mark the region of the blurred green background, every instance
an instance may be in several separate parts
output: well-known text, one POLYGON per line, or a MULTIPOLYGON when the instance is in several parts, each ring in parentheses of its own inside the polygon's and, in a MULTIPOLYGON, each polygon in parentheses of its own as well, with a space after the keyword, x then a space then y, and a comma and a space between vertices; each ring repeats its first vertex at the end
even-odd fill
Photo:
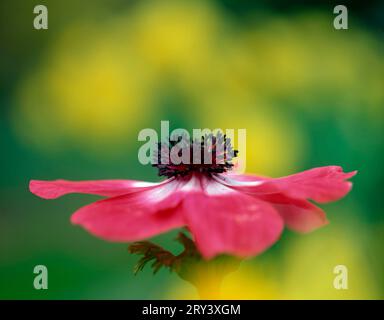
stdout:
MULTIPOLYGON (((71 195, 52 201, 41 200, 28 192, 29 179, 64 179, 79 180, 120 178, 157 181, 157 171, 139 164, 137 134, 145 127, 160 129, 160 120, 170 120, 172 128, 247 128, 247 171, 272 176, 286 175, 316 166, 341 165, 346 171, 359 170, 352 192, 339 202, 324 206, 331 224, 305 236, 285 231, 282 238, 273 248, 261 255, 243 262, 240 269, 227 277, 223 285, 223 298, 265 299, 384 299, 384 220, 382 198, 384 175, 384 70, 383 37, 384 7, 381 1, 345 2, 349 10, 349 29, 337 31, 333 27, 333 7, 340 3, 312 1, 310 6, 304 1, 130 1, 116 0, 20 1, 2 0, 0 4, 0 132, 1 136, 0 225, 0 298, 65 299, 95 299, 198 298, 195 288, 164 269, 154 277, 148 269, 135 277, 131 271, 138 257, 127 254, 127 244, 106 243, 69 224, 69 216, 79 207, 97 199, 93 196, 71 195), (49 12, 49 30, 33 30, 33 7, 38 4, 46 4, 49 12), (349 269, 349 290, 333 289, 333 267, 341 263, 349 269), (49 289, 37 291, 33 287, 33 267, 39 264, 48 266, 49 289)), ((177 252, 182 249, 174 242, 175 231, 155 238, 157 242, 177 252)))

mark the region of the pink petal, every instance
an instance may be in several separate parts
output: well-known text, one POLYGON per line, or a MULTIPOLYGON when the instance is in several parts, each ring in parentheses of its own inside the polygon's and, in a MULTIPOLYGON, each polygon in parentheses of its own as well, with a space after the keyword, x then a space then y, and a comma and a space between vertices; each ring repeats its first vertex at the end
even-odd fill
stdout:
POLYGON ((247 193, 258 194, 283 193, 290 197, 298 199, 311 199, 321 203, 331 202, 339 199, 346 195, 352 188, 352 183, 345 180, 354 176, 357 172, 344 173, 341 167, 335 166, 329 166, 311 169, 297 174, 275 179, 268 178, 256 180, 247 180, 247 182, 242 182, 239 179, 235 180, 228 176, 218 176, 217 179, 222 179, 225 184, 232 187, 247 193))
POLYGON ((236 181, 237 182, 252 182, 263 181, 271 179, 271 178, 263 176, 251 174, 233 174, 229 172, 228 174, 222 175, 228 177, 232 180, 236 181))
POLYGON ((297 174, 277 179, 272 182, 279 186, 277 187, 282 191, 289 196, 295 198, 308 198, 320 203, 335 201, 345 196, 352 189, 352 183, 344 180, 351 178, 358 172, 356 171, 348 173, 344 173, 341 167, 335 166, 329 166, 327 167, 323 167, 311 169, 297 174))
POLYGON ((185 225, 183 217, 180 213, 180 204, 183 194, 176 192, 181 185, 175 181, 170 182, 154 188, 98 201, 94 203, 81 208, 71 216, 71 222, 82 226, 92 234, 109 241, 134 241, 141 240, 178 227, 185 225))
POLYGON ((54 199, 70 193, 79 193, 92 194, 104 196, 117 196, 140 190, 143 188, 148 188, 159 185, 159 183, 154 183, 131 180, 106 180, 84 181, 73 181, 61 180, 47 181, 31 180, 29 186, 30 191, 34 194, 45 199, 54 199))
POLYGON ((278 240, 283 229, 283 220, 277 212, 271 205, 252 196, 241 193, 227 187, 216 182, 212 181, 205 184, 205 193, 198 192, 190 193, 185 199, 183 203, 183 209, 186 222, 192 233, 199 250, 205 258, 209 259, 218 254, 225 253, 243 257, 255 255, 260 253, 269 247, 278 240))
POLYGON ((327 224, 329 224, 324 211, 311 203, 308 200, 294 199, 288 197, 283 194, 272 194, 268 195, 259 196, 263 200, 272 203, 283 219, 286 226, 291 230, 303 233, 310 232, 327 224))
POLYGON ((287 205, 285 204, 274 204, 274 206, 282 217, 284 221, 288 228, 294 231, 303 233, 307 233, 315 230, 329 223, 324 212, 324 211, 307 201, 303 200, 301 204, 292 205, 294 204, 287 205))

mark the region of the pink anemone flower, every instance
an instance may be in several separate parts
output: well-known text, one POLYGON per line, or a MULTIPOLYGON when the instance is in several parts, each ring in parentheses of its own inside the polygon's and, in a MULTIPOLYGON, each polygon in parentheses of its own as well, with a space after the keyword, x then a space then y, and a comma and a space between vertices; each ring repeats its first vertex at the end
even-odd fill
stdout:
POLYGON ((340 166, 328 166, 315 168, 295 174, 279 178, 270 178, 247 174, 239 175, 229 172, 232 165, 227 162, 223 165, 156 165, 167 179, 159 183, 130 180, 69 181, 65 180, 44 181, 32 180, 29 186, 31 193, 45 199, 54 199, 70 193, 80 193, 100 195, 106 198, 80 208, 71 216, 71 222, 80 225, 93 235, 109 241, 128 242, 143 240, 175 228, 186 227, 191 233, 198 249, 205 259, 209 259, 219 254, 229 254, 241 257, 253 256, 261 253, 275 243, 279 238, 285 226, 292 230, 302 233, 310 232, 329 223, 323 210, 313 204, 310 200, 320 203, 326 203, 340 199, 351 190, 352 183, 346 180, 354 176, 356 172, 344 173, 340 166))

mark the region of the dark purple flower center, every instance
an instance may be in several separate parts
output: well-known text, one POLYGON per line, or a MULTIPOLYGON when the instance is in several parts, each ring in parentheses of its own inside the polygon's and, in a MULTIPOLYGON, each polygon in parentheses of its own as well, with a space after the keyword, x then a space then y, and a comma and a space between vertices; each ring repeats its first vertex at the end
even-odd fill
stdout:
POLYGON ((181 137, 176 141, 169 140, 168 142, 160 142, 154 156, 154 162, 153 166, 158 168, 158 175, 169 177, 186 176, 195 172, 206 173, 204 174, 222 173, 232 169, 233 166, 232 159, 237 156, 238 150, 233 149, 229 138, 219 132, 215 135, 211 134, 203 136, 199 139, 193 140, 185 137, 181 137))

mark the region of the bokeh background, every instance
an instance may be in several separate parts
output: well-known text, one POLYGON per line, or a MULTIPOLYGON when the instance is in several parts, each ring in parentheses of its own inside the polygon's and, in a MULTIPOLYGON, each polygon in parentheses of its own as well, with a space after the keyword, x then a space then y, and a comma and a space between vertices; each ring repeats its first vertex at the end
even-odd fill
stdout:
MULTIPOLYGON (((0 143, 1 150, 0 211, 0 298, 63 299, 97 299, 198 298, 196 288, 164 269, 154 276, 148 269, 134 277, 132 270, 138 257, 127 254, 127 244, 107 243, 93 237, 69 222, 69 215, 79 207, 97 199, 93 196, 73 195, 50 201, 41 200, 28 192, 29 179, 70 179, 75 180, 121 178, 157 181, 156 170, 139 164, 137 134, 143 128, 160 129, 160 120, 170 120, 172 128, 247 128, 247 171, 272 176, 286 175, 316 166, 341 164, 346 171, 359 170, 352 193, 339 202, 325 206, 331 224, 307 236, 286 231, 275 246, 260 256, 244 261, 239 269, 224 280, 222 298, 266 299, 384 299, 384 214, 383 210, 384 102, 383 1, 345 2, 349 10, 349 29, 337 31, 333 27, 333 7, 339 3, 315 1, 265 1, 198 0, 184 1, 130 1, 116 0, 20 1, 2 0, 0 4, 0 143), (38 4, 46 4, 49 12, 49 30, 33 30, 33 7, 38 4), (49 289, 37 291, 33 287, 33 267, 39 264, 47 265, 49 274, 49 289), (333 289, 333 267, 340 264, 347 265, 349 272, 349 290, 333 289)), ((154 241, 176 252, 182 249, 173 240, 177 231, 155 237, 154 241)))

